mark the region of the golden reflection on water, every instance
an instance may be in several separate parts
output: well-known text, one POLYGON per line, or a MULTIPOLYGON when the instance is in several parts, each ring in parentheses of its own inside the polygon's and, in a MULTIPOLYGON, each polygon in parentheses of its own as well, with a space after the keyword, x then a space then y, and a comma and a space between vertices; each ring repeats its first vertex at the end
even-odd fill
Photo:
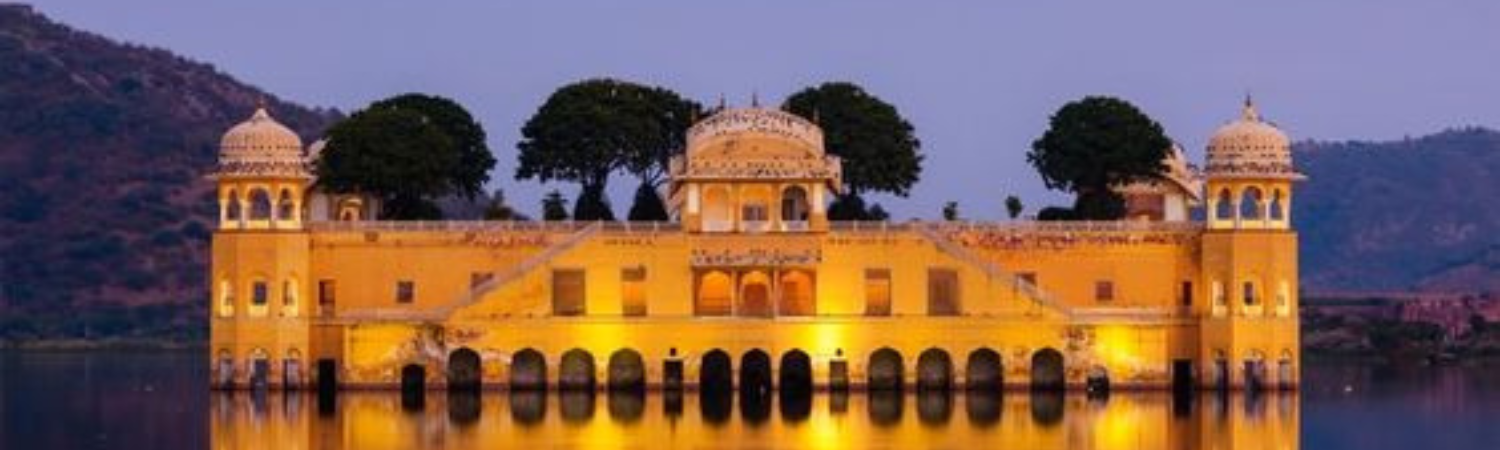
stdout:
POLYGON ((479 395, 453 395, 434 391, 419 399, 390 392, 345 392, 332 399, 305 393, 216 393, 210 401, 211 444, 216 449, 587 448, 811 448, 1238 449, 1298 449, 1299 401, 1296 393, 1199 395, 1187 400, 1164 393, 1116 393, 1105 398, 1008 392, 1002 395, 940 394, 821 393, 808 396, 741 398, 736 395, 702 395, 485 392, 479 395))

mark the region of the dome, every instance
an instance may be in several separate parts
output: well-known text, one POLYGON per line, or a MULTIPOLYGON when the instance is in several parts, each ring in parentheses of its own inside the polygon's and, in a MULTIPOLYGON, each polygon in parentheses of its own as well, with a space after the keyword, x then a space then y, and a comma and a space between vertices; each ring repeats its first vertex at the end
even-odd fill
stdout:
POLYGON ((1212 136, 1208 145, 1206 175, 1214 177, 1284 178, 1300 178, 1292 164, 1290 141, 1287 135, 1273 125, 1262 120, 1252 102, 1247 98, 1241 117, 1237 120, 1221 127, 1212 136))
POLYGON ((301 140, 297 134, 271 117, 264 107, 259 107, 249 119, 234 126, 222 136, 220 147, 219 174, 239 176, 308 176, 301 140))

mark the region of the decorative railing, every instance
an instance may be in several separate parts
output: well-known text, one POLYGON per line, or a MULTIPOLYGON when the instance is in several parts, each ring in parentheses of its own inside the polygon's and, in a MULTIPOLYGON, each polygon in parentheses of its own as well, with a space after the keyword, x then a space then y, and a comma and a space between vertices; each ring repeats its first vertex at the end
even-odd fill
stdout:
POLYGON ((308 230, 332 232, 400 232, 445 231, 467 232, 476 231, 534 231, 557 232, 574 232, 593 226, 596 222, 552 221, 321 221, 307 223, 308 230))

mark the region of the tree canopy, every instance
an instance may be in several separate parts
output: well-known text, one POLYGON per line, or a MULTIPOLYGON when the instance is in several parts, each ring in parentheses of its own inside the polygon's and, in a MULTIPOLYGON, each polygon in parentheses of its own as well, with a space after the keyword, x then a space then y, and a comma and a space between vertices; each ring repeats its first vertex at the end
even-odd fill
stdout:
POLYGON ((515 175, 517 179, 560 180, 578 182, 582 188, 574 217, 581 220, 614 219, 604 194, 610 175, 617 170, 626 170, 654 188, 664 180, 670 158, 683 152, 686 131, 702 110, 702 106, 665 89, 612 79, 593 79, 566 85, 554 92, 521 129, 522 139, 518 142, 519 164, 515 175))
POLYGON ((670 217, 666 207, 657 189, 648 183, 643 182, 637 189, 633 203, 628 215, 628 221, 668 221, 670 217))
POLYGON ((328 141, 316 164, 319 186, 335 192, 357 192, 381 197, 383 218, 402 220, 441 218, 441 212, 432 199, 449 195, 460 195, 470 199, 479 194, 495 161, 487 146, 483 129, 462 106, 448 99, 420 94, 406 94, 377 102, 334 125, 328 132, 328 141))
POLYGON ((1159 178, 1166 169, 1162 162, 1167 156, 1172 144, 1159 124, 1130 103, 1116 98, 1093 96, 1066 104, 1051 117, 1049 129, 1033 143, 1027 159, 1040 173, 1047 188, 1077 193, 1076 216, 1081 219, 1117 219, 1124 214, 1123 201, 1111 188, 1137 181, 1159 178))
POLYGON ((843 159, 843 181, 850 192, 856 195, 865 192, 882 192, 904 197, 920 178, 923 159, 920 141, 915 135, 913 126, 901 116, 894 106, 867 92, 858 85, 847 82, 830 82, 795 93, 785 100, 782 109, 818 123, 823 128, 826 151, 843 159))
POLYGON ((566 205, 566 200, 558 190, 548 192, 542 201, 542 212, 543 220, 548 221, 562 221, 569 220, 570 215, 566 205))
POLYGON ((1017 219, 1024 209, 1024 205, 1019 197, 1010 194, 1004 201, 1007 214, 1010 219, 1017 219))

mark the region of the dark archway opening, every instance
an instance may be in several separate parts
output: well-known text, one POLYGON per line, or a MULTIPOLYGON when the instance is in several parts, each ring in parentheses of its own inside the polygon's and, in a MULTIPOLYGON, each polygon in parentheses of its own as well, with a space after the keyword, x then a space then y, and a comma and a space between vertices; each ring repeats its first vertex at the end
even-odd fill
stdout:
POLYGON ((401 390, 402 404, 403 408, 409 410, 422 408, 425 402, 426 380, 426 370, 422 365, 416 364, 408 364, 401 369, 401 390))
POLYGON ((510 392, 508 400, 513 421, 523 426, 533 426, 542 423, 546 417, 547 403, 548 399, 545 391, 532 389, 534 390, 514 390, 510 392))
POLYGON ((481 359, 479 354, 472 349, 464 348, 459 348, 450 353, 448 361, 447 383, 450 391, 469 392, 477 392, 481 389, 482 379, 481 359))
POLYGON ((607 366, 607 385, 610 390, 619 391, 643 391, 647 383, 646 367, 644 359, 640 353, 632 349, 620 349, 611 354, 607 366))
POLYGON ((893 349, 887 347, 876 350, 869 358, 867 369, 867 385, 870 390, 901 390, 904 383, 904 363, 901 354, 893 349))
POLYGON ((701 359, 699 373, 699 389, 707 393, 728 392, 732 391, 733 383, 733 370, 731 357, 722 350, 715 349, 705 353, 701 359))
POLYGON ((918 391, 947 391, 952 387, 953 367, 950 355, 945 351, 937 348, 930 348, 920 353, 917 363, 917 385, 918 391))
POLYGON ((989 348, 981 348, 971 352, 968 357, 965 370, 966 388, 972 391, 992 391, 997 392, 1003 387, 1003 362, 999 353, 989 348))
POLYGON ((528 348, 517 352, 512 356, 510 379, 510 389, 515 390, 538 390, 546 388, 547 380, 547 370, 545 357, 538 351, 528 348))
POLYGON ((798 394, 805 394, 811 392, 814 386, 811 360, 808 354, 800 350, 791 350, 781 356, 778 389, 783 392, 798 394))
POLYGON ((1108 372, 1104 366, 1096 366, 1090 368, 1086 378, 1085 389, 1088 396, 1095 398, 1104 397, 1108 396, 1110 389, 1110 380, 1108 372))
POLYGON ((1054 349, 1045 348, 1033 354, 1031 364, 1031 389, 1041 391, 1062 391, 1066 384, 1063 354, 1054 349))
POLYGON ((559 388, 565 390, 593 390, 596 383, 595 374, 596 374, 594 358, 590 353, 584 350, 575 348, 564 353, 561 360, 559 371, 559 388))
POLYGON ((739 388, 742 396, 751 395, 766 395, 772 390, 772 365, 770 356, 765 351, 754 349, 746 352, 742 357, 740 372, 739 388))

